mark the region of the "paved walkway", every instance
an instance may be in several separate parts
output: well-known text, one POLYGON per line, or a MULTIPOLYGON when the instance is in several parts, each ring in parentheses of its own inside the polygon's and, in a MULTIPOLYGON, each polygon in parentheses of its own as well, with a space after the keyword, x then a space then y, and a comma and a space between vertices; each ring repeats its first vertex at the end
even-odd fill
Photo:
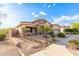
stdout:
POLYGON ((54 44, 53 44, 48 47, 44 49, 43 50, 36 53, 30 56, 73 56, 73 54, 68 51, 65 47, 65 46, 54 44))

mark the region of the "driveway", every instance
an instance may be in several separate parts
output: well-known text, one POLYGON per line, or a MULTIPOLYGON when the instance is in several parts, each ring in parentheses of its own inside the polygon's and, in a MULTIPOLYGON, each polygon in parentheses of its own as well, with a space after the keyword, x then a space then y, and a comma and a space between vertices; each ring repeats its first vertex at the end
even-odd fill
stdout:
MULTIPOLYGON (((69 40, 79 40, 79 34, 74 34, 76 35, 68 35, 67 38, 60 38, 56 37, 57 42, 55 43, 62 46, 63 46, 67 47, 66 46, 69 40)), ((78 50, 74 50, 72 49, 66 48, 67 50, 76 56, 79 56, 79 51, 78 50)))
POLYGON ((60 45, 56 44, 52 44, 48 47, 47 47, 44 49, 36 53, 31 55, 32 56, 75 56, 65 48, 65 46, 60 45))
POLYGON ((66 46, 66 44, 67 44, 69 40, 79 40, 79 34, 74 34, 76 35, 69 35, 65 38, 62 38, 56 37, 57 42, 55 43, 57 44, 66 46))

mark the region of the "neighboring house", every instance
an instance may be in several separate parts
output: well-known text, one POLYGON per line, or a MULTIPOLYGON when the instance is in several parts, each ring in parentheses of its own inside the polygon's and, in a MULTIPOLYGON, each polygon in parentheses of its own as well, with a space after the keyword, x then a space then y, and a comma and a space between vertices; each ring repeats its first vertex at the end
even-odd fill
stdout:
POLYGON ((60 32, 61 30, 60 31, 60 26, 57 24, 52 24, 53 27, 52 28, 54 32, 54 34, 56 34, 60 32))
POLYGON ((69 26, 62 26, 64 29, 71 28, 70 24, 69 26))
POLYGON ((52 27, 54 32, 54 34, 56 34, 60 32, 64 32, 64 29, 72 27, 70 26, 61 26, 58 24, 53 23, 52 25, 54 26, 52 27))
POLYGON ((61 31, 59 32, 64 32, 65 29, 70 28, 72 27, 70 26, 61 26, 60 29, 61 31))

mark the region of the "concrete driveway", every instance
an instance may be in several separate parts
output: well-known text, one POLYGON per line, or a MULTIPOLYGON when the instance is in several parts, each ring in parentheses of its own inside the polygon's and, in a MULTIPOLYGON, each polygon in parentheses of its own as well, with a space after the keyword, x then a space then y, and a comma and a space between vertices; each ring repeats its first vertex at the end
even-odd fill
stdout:
POLYGON ((51 44, 50 46, 36 53, 30 56, 75 56, 65 48, 66 47, 61 45, 55 44, 51 44))
POLYGON ((62 38, 56 37, 57 42, 55 43, 57 44, 66 46, 66 44, 67 44, 69 40, 79 40, 79 34, 75 34, 73 35, 67 35, 67 37, 66 38, 62 38))

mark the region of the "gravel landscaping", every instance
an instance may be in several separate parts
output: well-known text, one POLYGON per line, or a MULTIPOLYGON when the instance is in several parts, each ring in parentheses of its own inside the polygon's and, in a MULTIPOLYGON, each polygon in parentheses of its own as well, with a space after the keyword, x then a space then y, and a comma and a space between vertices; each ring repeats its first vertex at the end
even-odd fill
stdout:
MULTIPOLYGON (((0 56, 22 56, 22 54, 20 53, 23 53, 25 57, 26 56, 30 55, 44 48, 43 46, 41 47, 39 43, 37 43, 31 42, 26 39, 26 41, 22 40, 21 40, 18 38, 16 38, 19 43, 20 41, 20 46, 19 44, 20 47, 16 47, 12 41, 13 40, 10 40, 0 41, 0 56), (22 51, 20 52, 20 51, 16 48, 18 48, 22 51)), ((14 39, 15 41, 15 38, 14 39)))
POLYGON ((11 41, 6 40, 8 41, 0 41, 0 56, 20 56, 20 54, 15 46, 11 43, 9 42, 11 41))

